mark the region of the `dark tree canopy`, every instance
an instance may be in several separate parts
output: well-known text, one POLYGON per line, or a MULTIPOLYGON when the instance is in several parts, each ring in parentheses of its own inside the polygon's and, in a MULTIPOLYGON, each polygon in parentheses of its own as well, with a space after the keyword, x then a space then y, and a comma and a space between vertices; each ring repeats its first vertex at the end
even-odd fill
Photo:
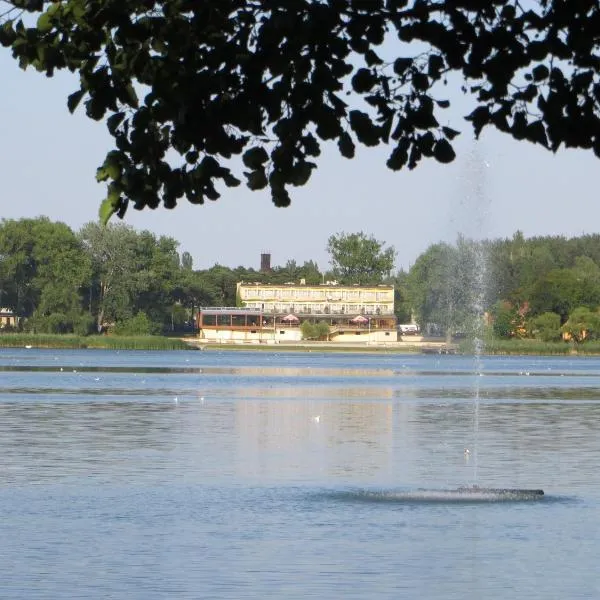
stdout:
POLYGON ((218 188, 240 185, 240 172, 251 191, 269 187, 275 204, 282 207, 290 203, 289 187, 304 185, 313 173, 323 140, 336 143, 342 156, 353 158, 356 145, 390 144, 389 169, 414 168, 424 156, 447 164, 455 158, 452 142, 458 131, 444 125, 453 84, 473 99, 474 109, 468 117, 477 136, 486 125, 555 151, 562 146, 591 149, 600 157, 600 5, 595 0, 201 0, 0 0, 0 43, 9 48, 22 67, 32 66, 50 76, 59 68, 79 73, 81 87, 68 97, 68 109, 74 111, 82 100, 89 118, 105 121, 115 145, 96 175, 109 186, 102 212, 105 219, 115 212, 122 217, 128 206, 173 208, 181 197, 198 204, 219 198, 218 188))

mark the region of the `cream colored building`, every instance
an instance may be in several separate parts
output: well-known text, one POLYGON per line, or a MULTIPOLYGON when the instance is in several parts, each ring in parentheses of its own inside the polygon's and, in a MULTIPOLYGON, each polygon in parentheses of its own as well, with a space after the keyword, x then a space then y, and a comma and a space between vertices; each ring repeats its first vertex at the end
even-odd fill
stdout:
POLYGON ((237 283, 237 297, 245 308, 258 309, 265 313, 292 313, 301 315, 320 314, 345 315, 376 315, 385 316, 394 314, 394 287, 387 285, 368 286, 340 285, 330 282, 322 285, 286 284, 281 285, 275 284, 243 283, 237 283))
POLYGON ((0 328, 11 327, 16 327, 18 323, 18 318, 11 309, 7 308, 0 308, 0 328))

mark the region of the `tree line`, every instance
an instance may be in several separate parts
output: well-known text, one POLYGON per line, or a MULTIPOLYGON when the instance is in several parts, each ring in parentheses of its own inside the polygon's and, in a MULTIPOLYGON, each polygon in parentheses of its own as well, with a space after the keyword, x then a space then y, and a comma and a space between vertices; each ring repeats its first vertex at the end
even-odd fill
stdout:
POLYGON ((281 284, 302 279, 313 285, 334 279, 367 283, 389 280, 393 269, 395 251, 363 233, 333 235, 329 241, 332 269, 322 272, 314 260, 299 264, 292 259, 265 272, 245 267, 231 268, 217 264, 208 269, 194 269, 192 256, 186 251, 179 252, 179 243, 173 238, 155 235, 148 231, 138 231, 122 223, 103 226, 90 222, 76 232, 65 224, 43 217, 34 219, 4 220, 0 222, 0 306, 11 309, 20 319, 20 328, 40 333, 75 333, 82 335, 107 331, 125 334, 146 334, 193 329, 194 312, 201 306, 237 306, 236 285, 239 281, 281 284))
POLYGON ((237 306, 236 285, 239 281, 279 284, 304 280, 309 286, 335 280, 342 284, 394 284, 396 291, 395 313, 400 323, 415 320, 427 332, 441 334, 472 334, 479 315, 485 314, 491 332, 498 338, 535 337, 550 341, 564 334, 577 341, 600 337, 600 235, 587 235, 569 239, 559 236, 525 238, 519 231, 512 238, 476 241, 459 237, 454 244, 438 243, 430 245, 407 271, 395 269, 396 248, 362 232, 332 234, 327 243, 331 269, 321 270, 313 259, 300 264, 291 259, 264 272, 250 267, 231 268, 217 264, 207 269, 194 269, 193 257, 172 238, 136 230, 122 223, 105 226, 90 222, 76 232, 64 224, 44 218, 8 220, 0 221, 0 306, 11 309, 21 318, 20 327, 29 331, 85 334, 106 331, 129 334, 191 330, 194 315, 199 306, 237 306))
POLYGON ((477 315, 485 314, 490 331, 497 338, 531 337, 548 341, 557 340, 564 336, 575 341, 600 338, 600 234, 586 235, 568 239, 562 236, 549 236, 525 238, 520 231, 511 238, 475 242, 460 237, 455 244, 442 243, 431 245, 416 261, 406 276, 406 293, 411 307, 418 322, 435 326, 445 332, 463 332, 469 334, 477 322, 477 315))

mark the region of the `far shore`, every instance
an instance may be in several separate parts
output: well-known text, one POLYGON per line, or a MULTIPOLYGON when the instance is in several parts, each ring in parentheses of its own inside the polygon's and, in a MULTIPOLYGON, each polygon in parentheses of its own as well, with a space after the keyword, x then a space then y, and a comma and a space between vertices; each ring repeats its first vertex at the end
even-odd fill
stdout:
POLYGON ((407 341, 379 343, 374 342, 364 343, 347 343, 320 341, 304 341, 289 343, 267 343, 233 342, 228 343, 209 341, 198 338, 182 338, 188 346, 203 350, 215 350, 285 352, 369 353, 384 353, 417 354, 427 353, 434 354, 456 354, 460 351, 456 344, 447 344, 441 340, 405 342, 407 341))
MULTIPOLYGON (((320 341, 303 341, 283 344, 279 343, 215 342, 192 336, 182 337, 152 336, 133 336, 99 335, 85 336, 50 334, 0 333, 0 348, 99 349, 124 350, 154 350, 158 351, 175 350, 284 352, 362 353, 385 354, 401 354, 474 355, 473 344, 467 340, 455 340, 450 344, 439 338, 421 338, 392 342, 347 343, 320 341)), ((560 356, 600 356, 600 341, 587 341, 581 344, 575 344, 559 341, 549 342, 527 339, 519 340, 487 340, 481 353, 485 355, 560 356)))

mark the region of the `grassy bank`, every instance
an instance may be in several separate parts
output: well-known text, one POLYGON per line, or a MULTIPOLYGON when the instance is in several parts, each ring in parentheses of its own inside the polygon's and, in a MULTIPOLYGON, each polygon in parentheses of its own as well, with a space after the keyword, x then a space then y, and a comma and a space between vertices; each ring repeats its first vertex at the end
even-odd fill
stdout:
POLYGON ((69 349, 97 348, 121 350, 180 350, 189 349, 189 346, 179 339, 159 336, 141 336, 137 337, 119 336, 107 336, 103 335, 89 336, 39 334, 4 334, 0 335, 0 347, 24 348, 22 347, 69 349))
MULTIPOLYGON (((600 342, 590 341, 580 344, 572 344, 561 341, 557 342, 545 342, 537 340, 524 339, 520 340, 486 340, 484 347, 484 354, 501 355, 600 355, 600 342)), ((460 344, 460 351, 464 353, 473 353, 472 343, 466 342, 460 344)))
MULTIPOLYGON (((407 354, 419 354, 424 352, 424 347, 416 344, 404 343, 392 346, 362 345, 346 346, 328 342, 267 345, 245 344, 186 344, 182 339, 159 336, 86 336, 18 333, 0 335, 0 347, 22 348, 26 347, 39 348, 73 349, 98 348, 120 350, 184 350, 196 347, 205 350, 235 351, 296 352, 407 354)), ((484 347, 484 355, 600 355, 600 342, 587 342, 577 345, 560 342, 547 342, 526 340, 486 340, 484 347)), ((467 340, 463 340, 458 347, 458 354, 473 354, 473 344, 467 340)))
POLYGON ((376 353, 417 354, 422 353, 422 348, 414 345, 379 346, 375 345, 357 344, 353 346, 330 342, 307 343, 299 342, 295 344, 226 344, 212 343, 197 344, 197 347, 207 351, 236 351, 269 352, 281 353, 284 352, 308 352, 331 353, 338 353, 342 354, 347 353, 376 353))

